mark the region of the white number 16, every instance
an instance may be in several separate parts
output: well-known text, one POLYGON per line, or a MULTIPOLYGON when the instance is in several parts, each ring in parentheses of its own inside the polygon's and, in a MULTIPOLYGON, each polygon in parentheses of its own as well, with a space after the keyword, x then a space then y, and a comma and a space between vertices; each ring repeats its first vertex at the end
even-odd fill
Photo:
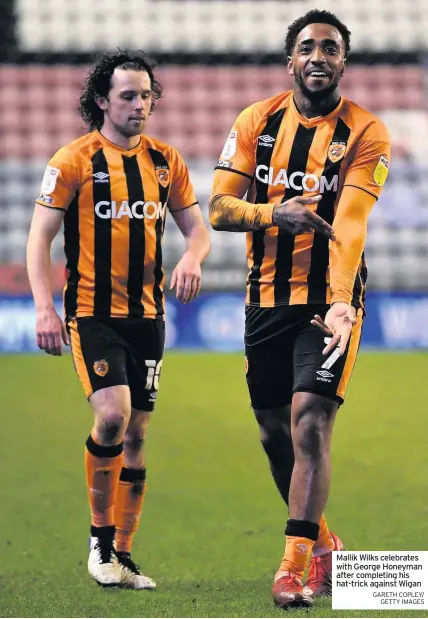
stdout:
POLYGON ((164 360, 160 360, 157 364, 155 360, 146 360, 145 363, 148 369, 147 372, 147 379, 145 387, 146 390, 159 389, 159 383, 160 373, 163 361, 164 360))

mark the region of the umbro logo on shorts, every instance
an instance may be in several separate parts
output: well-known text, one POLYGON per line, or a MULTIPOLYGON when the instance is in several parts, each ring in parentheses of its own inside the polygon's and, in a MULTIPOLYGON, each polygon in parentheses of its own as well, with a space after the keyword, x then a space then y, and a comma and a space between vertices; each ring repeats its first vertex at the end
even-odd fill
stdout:
POLYGON ((329 378, 334 377, 334 374, 331 373, 326 370, 320 370, 316 372, 319 375, 324 378, 329 378))
POLYGON ((315 372, 318 374, 317 379, 317 381, 321 381, 327 383, 331 383, 331 377, 332 379, 335 375, 324 369, 322 369, 315 372))

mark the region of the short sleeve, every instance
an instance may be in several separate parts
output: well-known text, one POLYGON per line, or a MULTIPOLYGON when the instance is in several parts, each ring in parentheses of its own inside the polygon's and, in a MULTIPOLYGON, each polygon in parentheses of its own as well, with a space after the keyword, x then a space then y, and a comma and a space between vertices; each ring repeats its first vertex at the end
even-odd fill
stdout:
POLYGON ((243 111, 237 118, 225 143, 218 162, 216 168, 238 173, 252 179, 255 171, 256 163, 256 152, 254 135, 255 131, 254 111, 254 106, 251 106, 243 111))
POLYGON ((65 147, 56 153, 48 163, 42 180, 39 197, 36 200, 37 203, 47 207, 59 209, 66 211, 76 193, 78 184, 78 170, 77 165, 72 156, 65 147))
POLYGON ((187 208, 198 203, 190 178, 188 169, 182 157, 175 149, 171 149, 170 154, 171 178, 171 185, 168 203, 168 207, 171 211, 175 211, 187 208))
POLYGON ((378 199, 386 180, 389 170, 391 154, 391 142, 389 134, 383 123, 377 118, 366 130, 362 135, 356 146, 355 150, 352 154, 352 161, 347 171, 344 181, 344 186, 352 186, 357 187, 366 191, 378 199))

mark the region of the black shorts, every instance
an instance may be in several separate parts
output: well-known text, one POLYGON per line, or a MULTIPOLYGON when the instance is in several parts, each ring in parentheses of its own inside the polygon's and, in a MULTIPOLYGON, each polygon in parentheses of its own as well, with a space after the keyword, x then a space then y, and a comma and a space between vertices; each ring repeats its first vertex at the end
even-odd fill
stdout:
POLYGON ((245 344, 247 381, 252 405, 255 409, 274 408, 291 404, 293 393, 300 392, 310 392, 326 397, 341 404, 356 360, 361 337, 363 316, 362 310, 358 310, 357 317, 345 354, 338 357, 338 348, 327 357, 323 356, 322 351, 326 344, 326 337, 321 330, 309 323, 316 313, 324 318, 329 305, 296 305, 267 308, 246 306, 245 344))
POLYGON ((68 320, 67 329, 70 336, 71 348, 75 369, 82 384, 87 398, 100 389, 120 385, 128 385, 130 389, 132 407, 145 411, 152 411, 157 397, 165 339, 165 322, 158 320, 142 318, 81 317, 68 320))

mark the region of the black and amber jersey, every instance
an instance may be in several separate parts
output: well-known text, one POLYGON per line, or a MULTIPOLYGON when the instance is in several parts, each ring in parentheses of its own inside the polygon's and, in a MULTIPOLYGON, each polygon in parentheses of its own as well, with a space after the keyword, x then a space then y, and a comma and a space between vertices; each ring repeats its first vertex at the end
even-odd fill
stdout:
POLYGON ((149 137, 142 136, 138 145, 130 150, 125 150, 110 142, 96 130, 60 149, 49 162, 43 180, 38 203, 47 207, 65 210, 64 231, 67 277, 64 298, 66 316, 83 316, 102 315, 116 317, 131 317, 162 318, 164 314, 162 251, 161 245, 167 209, 174 211, 186 208, 197 203, 185 163, 175 149, 149 137))
MULTIPOLYGON (((356 187, 378 199, 387 176, 391 150, 389 133, 378 118, 347 99, 341 98, 336 108, 326 116, 307 119, 300 114, 294 103, 293 92, 289 91, 251 106, 242 112, 236 121, 226 142, 216 169, 229 172, 227 175, 216 173, 214 194, 228 193, 240 197, 233 187, 242 187, 242 176, 250 179, 246 200, 255 204, 278 204, 299 195, 321 194, 322 199, 311 207, 329 224, 333 224, 343 188, 347 186, 356 187)), ((305 233, 295 237, 274 227, 247 233, 247 252, 249 271, 247 283, 247 304, 265 307, 288 304, 331 303, 329 256, 329 239, 319 234, 305 233)), ((352 304, 356 307, 363 307, 366 277, 364 255, 362 253, 352 292, 352 304)))

